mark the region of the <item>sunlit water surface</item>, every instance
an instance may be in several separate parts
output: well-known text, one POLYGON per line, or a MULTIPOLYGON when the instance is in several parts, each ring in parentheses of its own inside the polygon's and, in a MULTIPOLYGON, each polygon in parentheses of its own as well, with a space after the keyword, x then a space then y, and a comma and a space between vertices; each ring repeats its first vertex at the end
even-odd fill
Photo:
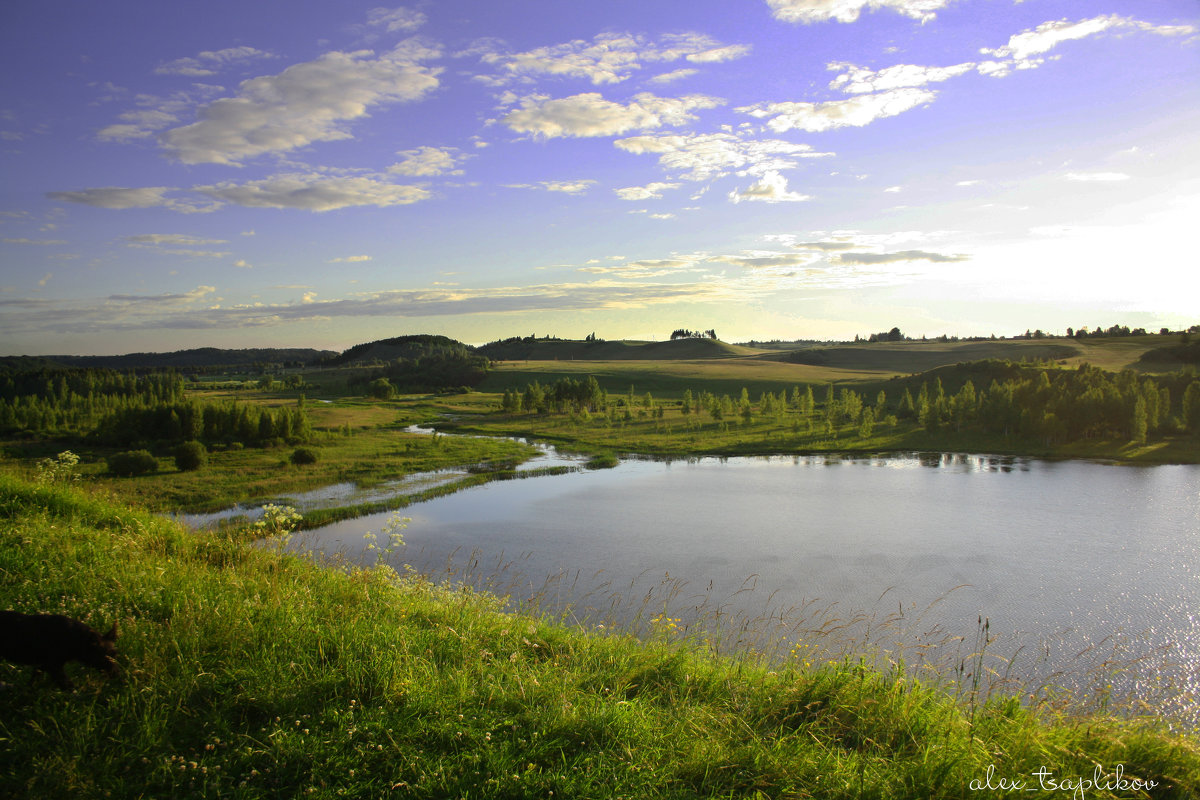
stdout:
MULTIPOLYGON (((843 633, 904 651, 906 663, 933 657, 920 645, 940 642, 941 655, 978 651, 980 620, 987 619, 993 671, 1009 671, 1025 687, 1051 681, 1087 691, 1112 684, 1195 720, 1194 697, 1200 678, 1200 466, 1129 467, 1096 463, 940 455, 872 458, 794 457, 624 461, 615 469, 490 484, 409 507, 405 547, 388 558, 435 574, 442 570, 524 600, 535 596, 553 610, 571 602, 583 623, 646 621, 665 610, 692 625, 696 617, 752 620, 788 632, 783 657, 817 658, 816 650, 786 650, 792 643, 819 641, 811 632, 825 622, 860 619, 843 633), (1122 673, 1114 665, 1138 660, 1122 673), (806 619, 805 624, 788 628, 788 620, 806 619)), ((387 514, 342 522, 305 534, 304 547, 370 562, 363 534, 386 526, 387 514)))

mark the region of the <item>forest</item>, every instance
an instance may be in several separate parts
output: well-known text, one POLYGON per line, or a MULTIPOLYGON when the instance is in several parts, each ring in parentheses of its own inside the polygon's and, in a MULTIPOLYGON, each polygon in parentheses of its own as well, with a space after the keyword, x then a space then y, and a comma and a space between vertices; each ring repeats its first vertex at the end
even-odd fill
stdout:
POLYGON ((311 435, 311 425, 302 406, 272 409, 253 403, 202 401, 185 397, 185 381, 174 371, 141 374, 105 369, 81 368, 23 370, 9 367, 0 373, 0 435, 22 437, 70 437, 112 446, 171 445, 193 440, 211 444, 237 442, 245 444, 292 443, 306 441, 311 435))
POLYGON ((612 397, 592 375, 585 378, 566 377, 544 386, 534 380, 521 391, 509 389, 502 394, 499 411, 507 414, 568 415, 582 423, 598 418, 606 425, 648 418, 663 419, 668 408, 694 428, 705 418, 713 425, 764 423, 790 429, 794 433, 870 437, 878 425, 911 424, 932 433, 983 433, 1002 436, 1005 441, 1032 441, 1046 447, 1096 439, 1142 442, 1185 433, 1200 434, 1200 383, 1190 371, 1144 377, 1130 370, 1113 373, 1085 364, 1072 368, 998 360, 987 360, 944 368, 870 392, 832 384, 798 384, 788 392, 762 392, 755 401, 744 387, 738 396, 686 389, 680 400, 664 401, 633 391, 612 397))

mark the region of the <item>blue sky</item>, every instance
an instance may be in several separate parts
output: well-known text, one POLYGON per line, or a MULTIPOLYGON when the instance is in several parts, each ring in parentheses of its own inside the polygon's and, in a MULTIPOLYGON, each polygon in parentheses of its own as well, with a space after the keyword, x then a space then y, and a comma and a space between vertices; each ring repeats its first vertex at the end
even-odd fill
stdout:
POLYGON ((430 331, 476 344, 515 335, 665 339, 675 328, 714 329, 725 340, 853 337, 898 326, 911 335, 998 335, 1120 323, 1156 329, 1200 322, 1200 278, 1192 231, 1200 214, 1200 5, 1193 0, 788 0, 603 2, 445 0, 397 6, 350 2, 10 2, 0 12, 0 351, 12 354, 107 353, 199 347, 295 346, 340 349, 372 339, 430 331))

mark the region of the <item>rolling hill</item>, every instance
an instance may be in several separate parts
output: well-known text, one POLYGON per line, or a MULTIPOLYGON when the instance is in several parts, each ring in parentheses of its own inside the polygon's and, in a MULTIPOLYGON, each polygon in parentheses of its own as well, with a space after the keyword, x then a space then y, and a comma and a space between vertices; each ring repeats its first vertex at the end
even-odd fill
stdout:
POLYGON ((516 338, 487 344, 477 349, 493 361, 561 361, 576 360, 599 361, 636 360, 681 360, 743 357, 757 355, 760 351, 711 339, 690 338, 656 342, 621 340, 596 340, 592 341, 522 338, 516 338))

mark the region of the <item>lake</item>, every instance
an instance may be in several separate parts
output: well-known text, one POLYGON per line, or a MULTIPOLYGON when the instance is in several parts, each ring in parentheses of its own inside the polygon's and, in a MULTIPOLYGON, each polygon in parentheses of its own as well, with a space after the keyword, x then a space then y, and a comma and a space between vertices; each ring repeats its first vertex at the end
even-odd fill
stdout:
MULTIPOLYGON (((1028 689, 1050 681, 1082 691, 1107 683, 1197 721, 1189 699, 1200 685, 1200 466, 1139 466, 962 455, 705 458, 678 461, 626 460, 613 469, 493 483, 407 508, 406 548, 390 556, 392 563, 483 585, 522 601, 535 596, 547 610, 575 605, 574 619, 586 625, 621 624, 653 628, 652 618, 665 611, 684 626, 721 627, 724 649, 786 637, 797 659, 826 658, 865 641, 902 655, 910 666, 927 659, 943 665, 979 650, 980 619, 988 623, 988 664, 1028 689), (1116 664, 1144 660, 1115 677, 1116 664)), ((338 523, 304 535, 305 546, 369 561, 363 534, 384 527, 387 514, 338 523)))

